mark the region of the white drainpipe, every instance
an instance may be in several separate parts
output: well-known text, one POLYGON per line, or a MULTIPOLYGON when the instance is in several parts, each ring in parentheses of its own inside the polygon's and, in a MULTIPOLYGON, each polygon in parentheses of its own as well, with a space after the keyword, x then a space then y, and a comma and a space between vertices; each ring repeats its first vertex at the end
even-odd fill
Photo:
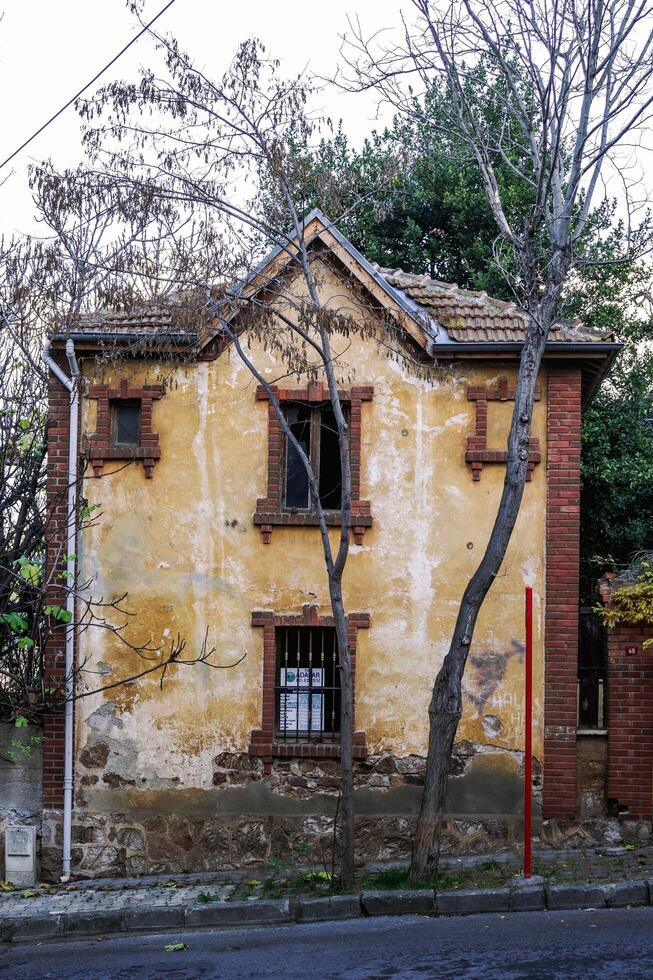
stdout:
POLYGON ((50 341, 45 341, 42 354, 44 362, 68 390, 70 396, 68 474, 66 562, 66 580, 68 587, 66 606, 70 619, 66 629, 65 644, 65 704, 64 727, 64 792, 62 882, 70 879, 73 777, 73 718, 75 607, 74 588, 76 569, 75 551, 76 547, 77 479, 79 400, 77 387, 78 367, 72 338, 66 341, 66 354, 70 370, 70 379, 66 376, 50 355, 50 341))

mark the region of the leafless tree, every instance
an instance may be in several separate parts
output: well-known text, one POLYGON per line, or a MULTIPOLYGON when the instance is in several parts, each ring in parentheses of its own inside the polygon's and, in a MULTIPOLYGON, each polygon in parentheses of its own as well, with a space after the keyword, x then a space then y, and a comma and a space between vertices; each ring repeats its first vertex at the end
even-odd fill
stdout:
MULTIPOLYGON (((226 74, 215 80, 199 69, 171 36, 154 35, 164 62, 161 78, 152 70, 143 71, 139 84, 119 82, 109 85, 92 100, 79 106, 86 123, 85 143, 94 167, 88 179, 112 180, 118 191, 140 190, 146 199, 182 209, 201 218, 210 270, 178 269, 178 283, 197 299, 191 314, 203 323, 202 334, 212 331, 234 350, 266 392, 283 433, 306 472, 312 510, 318 524, 337 639, 341 700, 340 731, 341 787, 339 809, 342 884, 352 882, 354 861, 352 664, 342 583, 349 551, 352 522, 352 491, 349 424, 340 395, 345 371, 334 348, 334 337, 346 338, 354 331, 374 333, 376 317, 367 317, 367 328, 342 309, 323 303, 320 295, 321 263, 313 250, 291 188, 302 185, 296 170, 303 165, 291 146, 310 140, 315 124, 305 108, 310 89, 302 77, 286 80, 255 39, 242 44, 226 74), (259 341, 279 362, 280 378, 324 379, 337 433, 341 479, 338 540, 332 540, 314 462, 297 437, 277 397, 275 387, 256 360, 251 341, 259 341), (277 249, 276 269, 265 278, 254 265, 264 252, 277 249), (262 186, 268 202, 273 199, 275 219, 267 218, 260 204, 262 186)), ((175 250, 190 254, 182 236, 173 236, 175 250)), ((386 341, 396 341, 397 325, 387 324, 386 341)))
POLYGON ((506 475, 500 503, 484 555, 463 594, 448 653, 435 680, 429 711, 429 742, 425 784, 411 867, 413 881, 437 867, 451 753, 462 710, 461 682, 479 611, 504 559, 520 507, 525 482, 536 381, 550 329, 557 319, 566 284, 575 269, 587 261, 585 245, 590 217, 610 177, 619 182, 627 222, 633 216, 638 189, 627 168, 628 154, 651 117, 653 62, 652 4, 646 0, 455 0, 451 3, 411 0, 413 22, 404 19, 398 44, 383 34, 368 40, 359 24, 353 24, 344 48, 349 88, 374 88, 402 112, 419 112, 420 98, 437 79, 446 83, 451 108, 449 126, 476 161, 498 229, 496 259, 504 268, 527 320, 508 444, 506 475), (516 173, 529 192, 530 206, 517 213, 503 193, 496 169, 499 161, 516 173), (494 92, 494 114, 489 117, 473 94, 480 83, 494 92))

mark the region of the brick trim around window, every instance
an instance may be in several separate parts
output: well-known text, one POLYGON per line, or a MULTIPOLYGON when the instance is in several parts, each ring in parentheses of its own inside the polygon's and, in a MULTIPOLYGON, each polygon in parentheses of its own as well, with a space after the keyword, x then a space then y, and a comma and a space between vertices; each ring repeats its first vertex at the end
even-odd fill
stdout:
MULTIPOLYGON (((491 449, 487 447, 487 423, 488 401, 515 401, 515 388, 510 388, 506 377, 501 377, 497 386, 481 385, 469 385, 467 389, 467 400, 474 402, 476 411, 475 434, 467 437, 465 459, 471 466, 473 480, 479 482, 484 463, 507 463, 507 450, 491 449)), ((527 482, 531 480, 534 466, 542 461, 538 437, 530 437, 529 459, 526 477, 527 482)), ((540 391, 538 387, 535 394, 535 401, 540 400, 540 391)))
POLYGON ((543 817, 547 818, 572 819, 576 812, 577 755, 576 751, 579 617, 579 545, 581 421, 581 372, 579 368, 550 366, 548 371, 546 556, 545 664, 543 817))
MULTIPOLYGON (((273 406, 264 387, 259 384, 256 394, 257 400, 268 400, 268 480, 267 497, 258 499, 253 521, 255 525, 260 527, 264 543, 270 543, 273 526, 318 526, 317 515, 305 511, 285 510, 282 503, 283 494, 284 439, 282 429, 273 406)), ((361 402, 373 400, 373 386, 355 386, 350 389, 339 391, 340 400, 349 404, 350 418, 350 459, 352 490, 352 532, 356 544, 362 544, 365 529, 373 524, 370 501, 360 499, 361 415, 361 402)), ((328 390, 320 383, 312 383, 301 389, 272 389, 280 402, 303 401, 316 404, 329 401, 328 390)), ((326 512, 325 517, 328 526, 340 526, 341 518, 339 512, 326 512)))
POLYGON ((106 385, 91 385, 87 396, 98 401, 96 432, 89 437, 89 457, 96 477, 101 476, 106 462, 117 460, 143 460, 146 478, 152 478, 155 462, 160 458, 159 435, 152 430, 152 401, 162 398, 163 388, 160 384, 131 387, 126 379, 122 379, 119 387, 110 387, 106 385), (112 420, 111 413, 112 403, 120 400, 129 401, 138 401, 140 405, 140 436, 138 445, 116 445, 112 438, 112 420))
MULTIPOLYGON (((275 711, 276 627, 334 627, 334 616, 320 616, 313 605, 303 605, 302 613, 293 615, 258 610, 252 611, 252 627, 262 627, 264 648, 263 671, 263 703, 261 728, 251 731, 250 755, 263 758, 265 774, 271 772, 272 758, 292 758, 303 757, 323 759, 327 758, 340 759, 340 742, 277 742, 274 737, 275 711)), ((357 638, 357 630, 370 628, 370 615, 366 613, 350 613, 347 618, 349 647, 352 663, 352 675, 354 690, 354 730, 355 726, 355 673, 357 638)), ((366 758, 367 750, 364 732, 353 730, 353 757, 360 760, 366 758)))

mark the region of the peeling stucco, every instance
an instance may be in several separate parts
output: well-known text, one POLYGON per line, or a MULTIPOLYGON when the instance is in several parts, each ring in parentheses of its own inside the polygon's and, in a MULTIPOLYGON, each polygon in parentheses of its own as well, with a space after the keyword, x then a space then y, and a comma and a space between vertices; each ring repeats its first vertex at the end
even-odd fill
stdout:
MULTIPOLYGON (((153 427, 159 434, 162 455, 151 480, 145 480, 141 464, 105 466, 103 478, 87 480, 83 491, 91 503, 101 503, 102 516, 80 541, 80 577, 94 579, 93 592, 108 596, 128 592, 129 636, 135 642, 168 642, 179 634, 186 639, 188 653, 198 652, 206 631, 217 665, 243 661, 231 669, 171 667, 162 688, 155 676, 80 700, 76 709, 78 807, 93 812, 170 806, 185 807, 205 799, 212 812, 271 799, 265 785, 236 791, 213 783, 215 758, 220 752, 247 753, 251 731, 261 724, 262 636, 251 624, 251 611, 260 607, 295 613, 309 600, 328 613, 328 593, 318 530, 311 528, 276 528, 267 546, 251 521, 258 497, 265 496, 267 475, 267 405, 255 400, 255 383, 232 349, 213 362, 160 368, 167 390, 153 408, 153 427), (105 766, 87 770, 80 759, 100 741, 109 749, 105 766)), ((374 521, 361 546, 352 546, 343 584, 347 608, 371 613, 371 627, 358 635, 355 727, 365 731, 370 753, 424 757, 427 743, 427 711, 433 679, 445 655, 463 588, 482 555, 503 483, 503 466, 484 466, 481 481, 473 482, 464 459, 465 437, 474 431, 474 405, 466 399, 467 384, 515 378, 514 367, 498 364, 438 367, 431 379, 415 378, 404 364, 389 360, 373 340, 352 336, 341 344, 349 383, 374 384, 374 399, 362 407, 361 496, 370 500, 374 521)), ((465 708, 458 737, 480 747, 471 777, 452 797, 452 806, 481 807, 493 779, 505 813, 518 804, 519 772, 500 767, 495 751, 514 761, 523 747, 523 590, 526 583, 535 589, 534 655, 535 753, 541 759, 542 727, 545 469, 536 466, 504 564, 480 614, 465 679, 465 708)), ((108 682, 134 674, 142 663, 107 631, 82 634, 79 655, 108 682)), ((156 377, 157 369, 136 360, 97 368, 86 362, 84 374, 107 381, 156 377)), ((489 416, 490 445, 506 440, 510 405, 492 404, 489 416)), ((252 340, 250 354, 271 381, 283 373, 268 352, 252 340)), ((546 452, 546 375, 532 426, 546 452)), ((340 284, 325 277, 321 288, 357 308, 340 284)), ((94 431, 94 401, 83 400, 83 434, 94 431)), ((369 787, 359 792, 360 805, 381 806, 379 793, 369 787)), ((397 789, 395 813, 408 806, 406 791, 397 789)), ((83 678, 89 689, 97 685, 97 674, 83 678)))

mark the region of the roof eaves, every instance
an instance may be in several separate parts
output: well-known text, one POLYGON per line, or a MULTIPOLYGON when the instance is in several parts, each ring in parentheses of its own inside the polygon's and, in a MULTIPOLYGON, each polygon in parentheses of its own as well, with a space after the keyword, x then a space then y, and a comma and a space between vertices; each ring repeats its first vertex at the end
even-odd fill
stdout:
POLYGON ((171 343, 191 345, 199 340, 199 332, 179 332, 144 330, 137 332, 130 332, 122 331, 118 332, 102 331, 54 333, 51 338, 53 342, 61 342, 71 339, 75 342, 84 343, 116 343, 120 342, 127 343, 141 342, 149 340, 156 341, 164 340, 171 343))

